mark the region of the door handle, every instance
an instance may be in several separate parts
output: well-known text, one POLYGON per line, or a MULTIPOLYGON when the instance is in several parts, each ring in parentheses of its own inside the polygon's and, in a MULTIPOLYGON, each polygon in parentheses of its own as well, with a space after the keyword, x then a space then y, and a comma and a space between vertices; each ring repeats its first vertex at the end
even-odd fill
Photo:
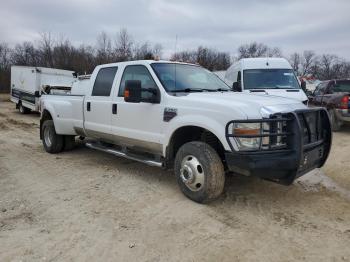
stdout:
POLYGON ((91 102, 87 102, 87 111, 91 111, 91 102))
POLYGON ((112 107, 112 114, 115 114, 116 116, 117 112, 117 104, 113 104, 112 107))

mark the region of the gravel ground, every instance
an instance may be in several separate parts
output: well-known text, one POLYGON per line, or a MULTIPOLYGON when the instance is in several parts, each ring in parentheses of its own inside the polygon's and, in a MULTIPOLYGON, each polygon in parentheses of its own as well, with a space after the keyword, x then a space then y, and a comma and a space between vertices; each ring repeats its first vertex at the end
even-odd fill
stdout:
POLYGON ((331 156, 324 168, 306 175, 288 187, 281 186, 254 178, 237 176, 228 176, 224 192, 220 199, 207 205, 199 205, 189 200, 179 191, 173 173, 88 149, 81 144, 73 151, 55 155, 46 154, 39 139, 39 114, 20 115, 5 95, 0 98, 0 261, 193 261, 350 261, 350 163, 348 153, 350 149, 350 128, 335 134, 331 156))

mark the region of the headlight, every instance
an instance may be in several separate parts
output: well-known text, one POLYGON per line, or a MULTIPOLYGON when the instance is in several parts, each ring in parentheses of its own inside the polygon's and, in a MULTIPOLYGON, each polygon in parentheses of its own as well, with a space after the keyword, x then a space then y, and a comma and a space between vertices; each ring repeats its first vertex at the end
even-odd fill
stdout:
POLYGON ((259 150, 259 149, 261 145, 262 138, 260 137, 250 137, 248 136, 260 135, 261 133, 261 123, 236 123, 233 125, 233 129, 232 131, 233 135, 237 136, 239 137, 235 137, 235 140, 239 150, 245 151, 254 150, 259 150))

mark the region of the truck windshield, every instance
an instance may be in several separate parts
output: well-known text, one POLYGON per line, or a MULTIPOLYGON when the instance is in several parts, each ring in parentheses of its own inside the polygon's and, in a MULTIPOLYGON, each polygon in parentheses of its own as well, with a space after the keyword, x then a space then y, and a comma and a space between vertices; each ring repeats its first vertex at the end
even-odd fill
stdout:
POLYGON ((332 91, 335 92, 350 92, 350 80, 344 80, 340 81, 336 81, 332 91))
POLYGON ((169 92, 202 92, 206 91, 210 92, 223 91, 227 91, 231 90, 221 79, 214 74, 207 70, 199 66, 193 65, 184 64, 166 63, 153 63, 152 67, 160 81, 168 93, 169 92))
POLYGON ((248 70, 244 70, 244 74, 243 78, 244 84, 244 89, 250 90, 253 89, 299 89, 300 87, 298 82, 293 72, 293 70, 289 69, 252 69, 248 70))

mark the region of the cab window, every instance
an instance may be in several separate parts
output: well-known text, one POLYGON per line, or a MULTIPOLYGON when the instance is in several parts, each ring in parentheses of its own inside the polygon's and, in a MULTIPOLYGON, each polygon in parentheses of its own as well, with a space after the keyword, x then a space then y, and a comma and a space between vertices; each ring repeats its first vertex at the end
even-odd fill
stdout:
POLYGON ((118 68, 116 67, 109 67, 107 68, 101 68, 98 73, 96 77, 92 92, 92 96, 110 96, 111 90, 116 73, 118 68))
POLYGON ((316 88, 314 92, 314 95, 323 95, 326 90, 328 83, 329 82, 323 82, 325 83, 320 83, 316 88))
MULTIPOLYGON (((120 85, 118 96, 123 98, 124 94, 125 84, 127 80, 137 80, 141 81, 141 88, 144 89, 158 89, 158 88, 151 75, 146 67, 142 65, 130 65, 125 68, 120 85)), ((152 97, 152 92, 142 91, 142 99, 148 99, 152 97)))

